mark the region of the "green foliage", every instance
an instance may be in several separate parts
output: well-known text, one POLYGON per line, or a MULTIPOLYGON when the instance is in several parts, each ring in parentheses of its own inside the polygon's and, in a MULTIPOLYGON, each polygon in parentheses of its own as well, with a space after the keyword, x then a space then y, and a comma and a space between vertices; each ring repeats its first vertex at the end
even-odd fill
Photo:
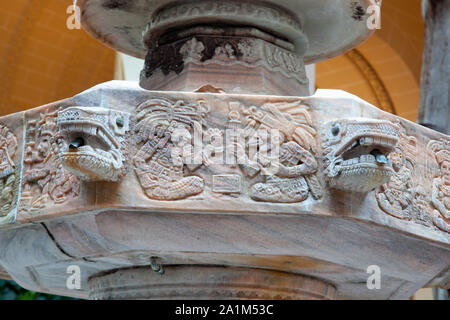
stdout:
POLYGON ((20 286, 14 281, 0 280, 0 300, 72 300, 72 298, 40 293, 29 291, 25 289, 20 286))

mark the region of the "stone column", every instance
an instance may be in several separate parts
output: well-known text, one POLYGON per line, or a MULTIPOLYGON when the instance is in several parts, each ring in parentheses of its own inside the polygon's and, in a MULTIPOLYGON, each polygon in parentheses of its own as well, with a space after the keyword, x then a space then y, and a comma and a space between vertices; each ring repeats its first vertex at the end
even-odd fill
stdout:
MULTIPOLYGON (((422 0, 422 8, 425 25, 425 37, 423 55, 421 82, 421 95, 418 122, 423 125, 446 134, 450 134, 450 114, 449 110, 450 100, 450 50, 449 46, 450 38, 450 1, 444 0, 422 0)), ((439 300, 448 299, 448 291, 443 289, 435 288, 433 290, 435 299, 439 300)))
POLYGON ((450 96, 450 50, 449 46, 450 38, 450 1, 444 0, 423 0, 423 13, 425 24, 425 36, 421 82, 421 96, 418 122, 423 125, 446 134, 450 134, 450 118, 449 114, 450 96))
POLYGON ((163 8, 153 15, 143 34, 143 40, 148 51, 146 56, 144 69, 141 73, 140 87, 150 90, 175 91, 219 92, 252 94, 304 96, 309 95, 309 85, 305 70, 304 55, 308 47, 308 41, 302 29, 301 19, 289 11, 273 4, 269 6, 259 2, 242 4, 238 1, 209 1, 199 0, 191 3, 180 3, 163 8))

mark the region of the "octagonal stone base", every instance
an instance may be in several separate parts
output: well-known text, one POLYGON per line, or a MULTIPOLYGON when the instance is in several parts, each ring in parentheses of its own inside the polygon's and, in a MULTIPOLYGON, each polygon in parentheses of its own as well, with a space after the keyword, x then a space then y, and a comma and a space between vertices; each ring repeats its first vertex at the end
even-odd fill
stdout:
MULTIPOLYGON (((449 287, 450 239, 445 209, 440 203, 447 203, 448 197, 444 192, 449 175, 448 166, 449 137, 386 113, 351 95, 341 91, 319 90, 313 97, 291 97, 205 93, 145 91, 131 82, 110 82, 95 87, 74 97, 20 113, 0 118, 0 125, 8 129, 7 151, 0 154, 19 174, 13 176, 13 170, 4 171, 7 179, 20 178, 9 199, 13 209, 4 211, 3 215, 13 217, 4 221, 0 230, 0 275, 10 277, 27 289, 82 298, 103 298, 111 288, 122 287, 124 277, 135 276, 133 268, 148 275, 139 297, 152 297, 146 287, 156 283, 156 288, 170 284, 180 288, 181 268, 185 268, 186 283, 222 283, 232 296, 241 285, 239 273, 247 274, 252 284, 269 283, 272 287, 304 288, 297 275, 320 279, 337 287, 337 299, 406 299, 424 286, 449 287), (338 159, 333 151, 360 134, 364 128, 368 139, 359 142, 386 145, 393 139, 399 141, 388 157, 395 165, 391 180, 369 192, 344 191, 348 184, 337 182, 329 160, 338 159), (233 129, 262 127, 278 128, 285 140, 281 146, 293 156, 281 158, 282 172, 258 172, 266 168, 263 163, 220 164, 213 161, 213 136, 230 133, 230 140, 238 141, 233 129), (201 150, 193 155, 204 155, 197 167, 177 162, 168 165, 156 185, 149 184, 160 164, 176 158, 178 137, 174 131, 164 139, 161 130, 155 132, 151 124, 158 123, 158 128, 188 122, 192 118, 196 124, 185 128, 195 137, 196 128, 202 133, 201 150), (368 266, 379 266, 382 274, 380 290, 368 290, 368 266), (80 267, 80 290, 67 288, 70 266, 80 267), (149 271, 151 257, 159 257, 167 272, 162 276, 149 271), (89 289, 100 275, 105 275, 98 290, 89 289), (82 137, 87 145, 77 151, 75 145, 82 137), (219 266, 216 272, 199 272, 211 268, 194 266, 219 266), (307 151, 294 153, 290 147, 299 145, 307 151), (109 142, 108 150, 99 149, 100 141, 109 142), (156 142, 167 147, 150 152, 156 142), (233 268, 248 268, 243 271, 226 273, 233 268), (102 174, 109 165, 113 175, 102 174), (291 162, 299 154, 305 161, 291 162), (112 273, 118 275, 118 279, 108 282, 112 273)), ((360 149, 345 165, 351 167, 376 158, 360 149)), ((374 170, 360 170, 348 182, 371 181, 374 170)), ((250 145, 251 131, 246 135, 242 146, 250 145)), ((156 298, 169 293, 160 290, 152 293, 156 298)), ((10 195, 10 188, 0 188, 0 194, 10 195)), ((242 298, 252 295, 243 292, 242 298)))

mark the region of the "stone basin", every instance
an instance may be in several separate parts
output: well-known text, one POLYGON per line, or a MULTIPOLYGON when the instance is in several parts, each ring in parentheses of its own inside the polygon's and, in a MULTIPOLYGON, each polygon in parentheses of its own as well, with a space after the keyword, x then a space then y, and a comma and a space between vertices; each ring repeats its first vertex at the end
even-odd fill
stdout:
POLYGON ((196 12, 201 12, 201 5, 196 9, 189 8, 189 4, 205 2, 203 1, 144 0, 76 0, 83 9, 82 16, 83 27, 95 37, 114 49, 136 57, 144 59, 148 51, 142 39, 142 34, 152 20, 162 8, 173 6, 174 2, 187 6, 180 9, 180 17, 175 16, 174 21, 181 21, 182 13, 192 9, 193 15, 189 17, 189 23, 201 23, 212 21, 216 22, 220 12, 229 12, 233 15, 238 16, 240 11, 243 17, 235 19, 241 23, 248 23, 248 13, 245 6, 255 6, 250 11, 256 11, 258 6, 261 8, 261 25, 256 23, 250 24, 258 27, 262 26, 270 31, 275 31, 285 37, 287 36, 283 29, 292 30, 285 20, 277 21, 270 14, 264 11, 265 7, 275 10, 279 7, 298 22, 301 30, 292 31, 294 41, 303 41, 305 64, 314 63, 340 55, 367 39, 374 31, 367 28, 366 17, 366 9, 372 2, 368 0, 323 0, 319 2, 315 0, 224 1, 211 1, 216 4, 211 8, 205 7, 205 11, 210 14, 210 18, 196 18, 196 12), (301 39, 295 39, 295 32, 305 33, 301 39))
MULTIPOLYGON (((424 285, 446 285, 448 276, 450 237, 443 218, 433 203, 433 177, 438 177, 440 158, 450 139, 446 136, 386 113, 350 94, 341 91, 320 90, 312 97, 291 97, 202 93, 169 93, 143 90, 133 83, 116 81, 97 86, 74 97, 21 113, 0 118, 0 123, 9 127, 16 137, 19 147, 14 157, 16 169, 22 177, 14 207, 0 232, 0 263, 8 275, 28 289, 85 298, 164 298, 188 296, 202 298, 249 298, 336 298, 399 299, 407 298, 424 285), (248 112, 252 107, 266 115, 255 119, 284 123, 286 135, 290 120, 313 133, 309 142, 302 143, 294 134, 287 139, 312 146, 309 152, 316 160, 312 175, 301 181, 279 178, 278 184, 272 184, 273 177, 256 174, 244 166, 215 163, 211 159, 192 171, 186 169, 171 180, 160 180, 161 193, 148 184, 152 161, 160 156, 141 162, 141 151, 147 149, 138 129, 144 110, 152 110, 150 121, 159 121, 168 114, 162 113, 155 117, 155 106, 161 109, 198 107, 206 135, 218 134, 234 126, 241 126, 253 116, 248 112), (369 192, 348 192, 331 186, 324 154, 330 124, 344 116, 359 126, 380 126, 381 130, 390 130, 389 122, 399 135, 395 155, 405 159, 394 177, 401 180, 404 173, 412 185, 397 187, 390 182, 369 192), (77 107, 82 119, 87 117, 80 105, 92 110, 91 119, 100 119, 99 108, 110 110, 109 114, 121 115, 125 130, 122 148, 123 166, 117 181, 99 181, 103 177, 94 177, 92 182, 75 170, 80 167, 61 167, 59 143, 63 146, 68 123, 76 118, 77 107), (295 292, 270 281, 267 288, 254 288, 239 275, 252 274, 252 283, 287 277, 289 283, 307 283, 306 287, 294 286, 295 292), (381 290, 367 290, 367 267, 378 265, 383 273, 381 290), (74 265, 81 267, 81 290, 67 290, 67 268, 74 265), (51 157, 46 163, 26 156, 46 147, 46 133, 62 139, 47 149, 51 157), (386 199, 390 191, 406 198, 412 192, 411 204, 402 210, 395 201, 390 206, 386 199), (52 188, 40 188, 45 178, 31 178, 54 166, 52 188), (305 187, 299 197, 285 193, 291 182, 305 187), (181 181, 190 188, 170 191, 172 186, 181 181), (151 270, 154 263, 166 270, 163 275, 151 270), (262 192, 279 188, 277 196, 262 192), (140 286, 133 281, 146 274, 140 286), (209 283, 202 277, 209 274, 209 283)), ((73 128, 89 143, 86 132, 73 128)), ((359 171, 360 179, 364 179, 365 171, 359 171)), ((353 129, 347 124, 347 134, 353 129)))
POLYGON ((250 1, 212 1, 208 0, 182 1, 162 0, 158 1, 136 0, 130 1, 85 0, 77 2, 82 6, 82 22, 85 29, 95 37, 115 49, 147 61, 141 75, 141 87, 151 90, 174 91, 194 91, 206 84, 212 85, 217 89, 232 93, 273 94, 299 96, 309 95, 308 82, 305 71, 305 65, 333 57, 345 52, 367 39, 375 31, 369 29, 367 21, 373 13, 370 8, 372 1, 336 0, 316 1, 312 0, 250 1))

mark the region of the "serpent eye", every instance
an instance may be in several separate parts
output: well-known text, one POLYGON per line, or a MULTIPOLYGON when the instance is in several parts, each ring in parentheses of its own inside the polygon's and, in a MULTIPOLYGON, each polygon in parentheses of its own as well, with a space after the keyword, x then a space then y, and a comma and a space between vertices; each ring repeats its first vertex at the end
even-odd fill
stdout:
POLYGON ((340 129, 339 125, 334 125, 331 130, 331 133, 334 135, 332 136, 336 136, 340 133, 340 129))
POLYGON ((124 125, 124 119, 121 117, 117 117, 116 120, 116 125, 120 128, 122 128, 124 125))

